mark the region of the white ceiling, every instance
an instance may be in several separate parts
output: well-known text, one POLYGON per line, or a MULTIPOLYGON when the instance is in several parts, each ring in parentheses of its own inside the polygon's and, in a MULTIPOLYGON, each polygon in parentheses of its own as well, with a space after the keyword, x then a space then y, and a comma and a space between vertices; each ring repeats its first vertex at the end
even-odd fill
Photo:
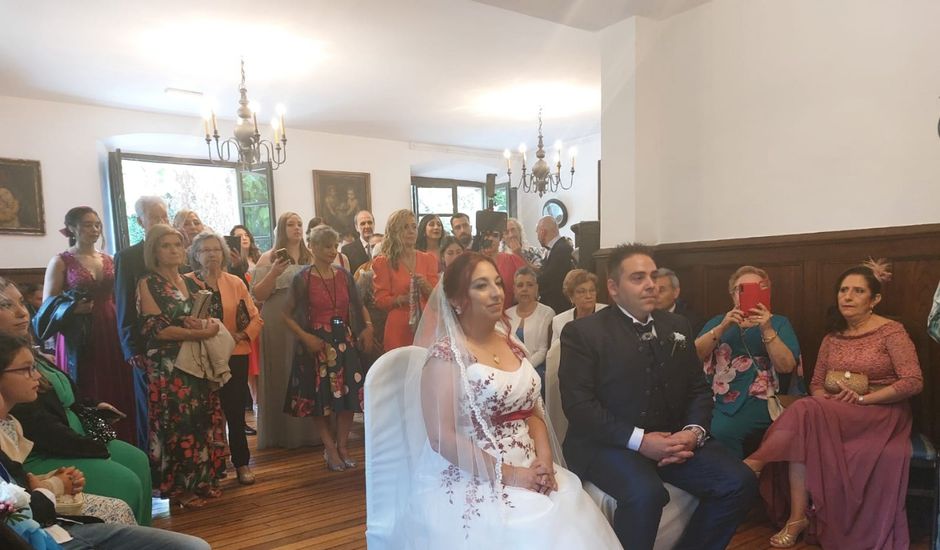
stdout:
MULTIPOLYGON (((561 9, 573 3, 560 0, 273 0, 268 2, 175 0, 107 2, 103 0, 0 0, 0 94, 198 116, 213 101, 220 118, 233 118, 237 97, 239 56, 245 57, 249 97, 261 104, 260 124, 271 118, 276 102, 285 104, 287 126, 325 132, 496 149, 516 146, 521 140, 533 145, 538 105, 544 105, 546 140, 571 139, 600 131, 600 55, 598 34, 575 27, 599 28, 623 18, 626 9, 649 9, 655 0, 577 0, 576 9, 561 9), (168 87, 202 91, 205 99, 170 96, 163 92, 168 87)), ((691 5, 704 0, 656 0, 656 4, 691 5)))
POLYGON ((596 31, 629 17, 637 15, 658 19, 666 18, 704 3, 709 0, 473 0, 478 2, 589 31, 596 31))

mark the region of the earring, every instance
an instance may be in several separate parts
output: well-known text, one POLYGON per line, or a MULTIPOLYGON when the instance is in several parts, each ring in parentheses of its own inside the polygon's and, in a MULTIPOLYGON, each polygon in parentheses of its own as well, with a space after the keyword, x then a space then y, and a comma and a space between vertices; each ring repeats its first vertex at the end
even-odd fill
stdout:
POLYGON ((456 306, 455 305, 454 310, 455 312, 458 316, 462 314, 462 310, 460 307, 456 306))

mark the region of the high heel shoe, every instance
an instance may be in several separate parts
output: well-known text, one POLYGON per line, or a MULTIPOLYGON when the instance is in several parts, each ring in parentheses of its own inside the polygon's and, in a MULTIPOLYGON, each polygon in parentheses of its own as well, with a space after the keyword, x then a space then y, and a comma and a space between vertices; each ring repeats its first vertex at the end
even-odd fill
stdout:
POLYGON ((186 494, 173 497, 170 500, 171 507, 179 507, 185 509, 196 509, 203 508, 207 503, 203 498, 191 493, 186 494))
POLYGON ((338 448, 338 452, 342 461, 344 465, 347 469, 352 469, 357 467, 357 462, 348 457, 348 452, 343 448, 338 448))
POLYGON ((323 455, 327 469, 334 472, 338 472, 345 471, 346 467, 344 463, 335 464, 331 462, 328 456, 328 453, 325 449, 323 455))
POLYGON ((795 545, 809 524, 809 520, 805 517, 801 519, 789 522, 785 525, 783 529, 770 538, 770 545, 775 548, 789 548, 795 545), (791 527, 797 527, 798 529, 795 533, 791 532, 791 527))

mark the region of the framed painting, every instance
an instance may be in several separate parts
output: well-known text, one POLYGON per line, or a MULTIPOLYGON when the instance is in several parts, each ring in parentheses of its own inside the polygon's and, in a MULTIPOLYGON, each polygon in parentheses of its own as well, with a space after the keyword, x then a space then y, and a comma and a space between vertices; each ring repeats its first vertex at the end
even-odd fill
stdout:
POLYGON ((0 158, 0 234, 45 235, 44 210, 41 185, 40 161, 0 158))
POLYGON ((362 210, 371 210, 370 173, 313 170, 313 177, 315 208, 315 215, 322 218, 324 222, 342 235, 349 233, 356 233, 354 218, 357 213, 362 210))

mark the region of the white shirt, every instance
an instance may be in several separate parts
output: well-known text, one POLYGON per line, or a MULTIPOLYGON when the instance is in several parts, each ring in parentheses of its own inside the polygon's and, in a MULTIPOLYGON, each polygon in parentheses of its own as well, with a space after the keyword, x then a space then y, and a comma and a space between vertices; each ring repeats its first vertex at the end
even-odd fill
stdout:
MULTIPOLYGON (((529 355, 529 359, 533 366, 538 366, 545 361, 549 345, 548 331, 554 317, 554 310, 545 304, 537 303, 536 308, 530 316, 525 319, 523 331, 524 341, 523 343, 529 355)), ((513 306, 505 312, 510 321, 511 333, 514 337, 518 328, 522 321, 517 312, 517 306, 513 306)))

